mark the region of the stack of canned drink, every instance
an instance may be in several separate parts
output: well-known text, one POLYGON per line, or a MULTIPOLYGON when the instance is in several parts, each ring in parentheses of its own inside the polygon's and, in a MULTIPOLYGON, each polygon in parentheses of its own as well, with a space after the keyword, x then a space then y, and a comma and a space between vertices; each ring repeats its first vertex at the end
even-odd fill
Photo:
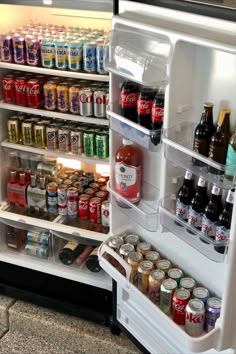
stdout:
POLYGON ((66 28, 66 26, 58 25, 34 23, 30 23, 13 30, 8 33, 0 35, 0 52, 1 60, 5 62, 14 62, 18 64, 26 64, 32 66, 42 66, 46 68, 56 68, 62 70, 83 71, 91 73, 108 74, 104 68, 104 60, 108 53, 108 46, 103 44, 106 40, 106 35, 103 30, 99 29, 84 28, 80 28, 76 26, 66 28))
POLYGON ((21 144, 28 146, 32 146, 37 148, 58 151, 62 153, 72 153, 78 155, 84 154, 87 157, 93 157, 95 156, 100 159, 105 159, 109 157, 109 131, 108 127, 83 123, 78 123, 70 121, 63 121, 59 119, 52 119, 45 117, 45 118, 23 114, 19 114, 9 118, 7 122, 8 134, 8 140, 10 143, 21 144))
MULTIPOLYGON (((204 331, 208 333, 215 327, 216 322, 220 315, 221 307, 221 299, 214 296, 211 297, 208 289, 197 285, 196 281, 192 278, 184 275, 182 270, 174 267, 169 260, 161 258, 160 253, 153 249, 151 243, 141 241, 139 236, 135 234, 124 234, 111 237, 108 244, 111 249, 119 254, 129 265, 131 269, 130 280, 143 293, 166 314, 172 316, 173 320, 176 324, 185 326, 185 329, 188 334, 194 337, 202 335, 204 331)), ((118 270, 125 275, 124 269, 115 258, 108 254, 105 258, 118 270)))

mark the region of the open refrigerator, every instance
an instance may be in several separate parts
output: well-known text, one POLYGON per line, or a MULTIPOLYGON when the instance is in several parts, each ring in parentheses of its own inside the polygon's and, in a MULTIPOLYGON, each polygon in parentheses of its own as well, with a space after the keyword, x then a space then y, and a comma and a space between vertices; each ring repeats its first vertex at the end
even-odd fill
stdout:
POLYGON ((230 237, 225 253, 218 253, 215 248, 215 240, 204 244, 201 240, 201 233, 193 228, 191 234, 186 231, 186 224, 177 222, 175 214, 176 194, 182 184, 186 169, 190 170, 196 177, 203 176, 211 187, 213 182, 222 188, 224 196, 235 184, 224 178, 224 166, 216 164, 192 151, 194 130, 200 119, 203 105, 205 101, 214 103, 214 120, 217 120, 220 109, 226 107, 232 110, 231 117, 231 132, 235 131, 235 70, 236 66, 235 15, 233 8, 229 11, 231 19, 222 19, 205 16, 210 9, 201 4, 201 16, 196 10, 194 14, 181 11, 181 1, 171 1, 167 4, 157 1, 120 1, 115 3, 117 11, 112 20, 112 29, 109 45, 110 49, 109 56, 106 60, 106 67, 110 73, 110 105, 108 113, 110 124, 110 157, 111 175, 110 179, 111 207, 111 234, 121 236, 132 234, 139 235, 142 240, 150 242, 163 258, 168 259, 188 276, 192 277, 202 286, 208 288, 213 295, 222 298, 221 314, 213 330, 196 338, 190 336, 155 305, 130 281, 131 268, 126 261, 109 247, 109 239, 105 241, 99 250, 100 265, 113 279, 113 308, 117 326, 131 335, 141 346, 143 352, 158 353, 222 352, 233 353, 235 348, 235 330, 234 326, 235 310, 234 301, 236 289, 235 282, 235 202, 233 212, 230 237), (126 79, 145 86, 154 87, 165 86, 165 103, 163 128, 161 132, 150 131, 123 117, 120 110, 120 87, 126 79), (136 143, 142 149, 143 163, 142 199, 138 205, 134 205, 117 193, 115 186, 115 156, 123 137, 136 143), (219 172, 216 176, 209 175, 205 169, 193 166, 192 158, 199 159, 207 166, 214 166, 219 172), (161 143, 156 145, 152 143, 154 134, 161 134, 161 143), (117 205, 117 199, 126 205, 126 209, 117 205))

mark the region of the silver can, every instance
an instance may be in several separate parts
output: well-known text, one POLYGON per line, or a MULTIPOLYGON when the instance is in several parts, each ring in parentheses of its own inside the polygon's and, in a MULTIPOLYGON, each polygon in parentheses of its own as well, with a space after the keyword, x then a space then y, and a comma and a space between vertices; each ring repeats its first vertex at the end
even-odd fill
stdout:
POLYGON ((58 194, 57 199, 58 197, 58 211, 59 215, 67 215, 67 186, 63 184, 61 185, 59 185, 57 190, 58 194))
POLYGON ((93 100, 94 116, 98 118, 105 118, 106 116, 106 94, 104 90, 95 90, 93 94, 93 100))
POLYGON ((111 237, 109 241, 108 246, 114 250, 114 251, 118 252, 120 248, 124 243, 124 241, 122 237, 118 236, 115 236, 111 237))
POLYGON ((102 225, 105 227, 110 227, 110 202, 106 200, 102 202, 101 211, 101 217, 102 225))
POLYGON ((205 308, 204 304, 201 300, 197 299, 193 299, 188 302, 188 303, 186 307, 185 324, 185 329, 188 334, 193 337, 197 337, 201 335, 203 333, 204 329, 205 312, 205 308))
POLYGON ((71 147, 71 151, 74 155, 75 154, 81 155, 83 152, 83 131, 79 129, 74 129, 72 131, 71 129, 70 135, 71 147))
POLYGON ((107 92, 106 95, 106 117, 109 118, 107 114, 107 112, 109 109, 109 92, 107 92))
POLYGON ((125 242, 128 243, 129 243, 135 246, 136 247, 140 242, 139 236, 134 234, 130 234, 125 237, 125 242))
POLYGON ((85 88, 80 91, 80 115, 88 117, 89 116, 93 116, 93 91, 89 88, 85 88))
POLYGON ((135 249, 133 245, 129 244, 123 244, 120 248, 119 252, 122 257, 127 261, 129 253, 135 251, 135 249))
POLYGON ((191 295, 193 291, 196 286, 196 282, 193 278, 185 277, 180 280, 180 288, 183 288, 190 291, 191 295))
POLYGON ((203 301, 206 306, 206 304, 208 299, 210 295, 208 289, 207 289, 203 287, 196 287, 193 291, 193 298, 199 299, 199 300, 203 301))
POLYGON ((50 150, 54 150, 58 149, 58 127, 54 125, 54 126, 51 125, 46 127, 46 140, 47 148, 50 150))
POLYGON ((58 137, 59 151, 62 152, 69 152, 70 150, 70 129, 69 129, 65 127, 60 127, 58 131, 58 137))

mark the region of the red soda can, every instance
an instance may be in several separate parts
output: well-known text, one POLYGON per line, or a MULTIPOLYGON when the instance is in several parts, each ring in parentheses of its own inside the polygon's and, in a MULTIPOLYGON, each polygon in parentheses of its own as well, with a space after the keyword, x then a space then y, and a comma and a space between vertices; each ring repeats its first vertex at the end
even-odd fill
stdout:
POLYGON ((185 325, 186 307, 190 299, 190 293, 188 290, 184 289, 177 289, 174 294, 173 299, 172 307, 173 317, 173 321, 178 324, 181 325, 185 325))
POLYGON ((78 189, 78 191, 79 195, 83 194, 83 187, 81 183, 82 182, 76 181, 74 183, 73 181, 73 186, 78 189))
POLYGON ((79 198, 79 218, 82 220, 88 220, 89 218, 89 202, 90 198, 89 195, 85 194, 81 194, 79 198))
POLYGON ((15 82, 14 75, 12 75, 8 74, 10 75, 5 75, 2 81, 3 91, 3 93, 4 101, 8 103, 14 103, 15 101, 15 82))
POLYGON ((95 193, 95 197, 99 198, 103 201, 102 202, 106 200, 107 198, 107 194, 104 192, 100 190, 101 191, 99 191, 95 193))
POLYGON ((96 197, 91 199, 90 198, 89 207, 89 219, 91 223, 100 224, 101 222, 101 199, 96 197))
POLYGON ((103 177, 99 177, 97 180, 97 183, 101 186, 108 184, 107 183, 107 179, 103 177))
POLYGON ((67 211, 68 217, 77 217, 78 215, 78 192, 77 188, 73 187, 69 187, 67 190, 67 211))
POLYGON ((26 87, 26 77, 22 76, 21 77, 17 77, 15 80, 15 96, 16 104, 21 105, 25 105, 27 104, 26 87))
POLYGON ((101 186, 100 185, 100 190, 106 193, 107 198, 109 194, 109 192, 107 189, 107 186, 105 185, 101 186))
POLYGON ((26 86, 27 103, 29 107, 39 108, 41 104, 41 93, 39 80, 35 79, 31 79, 27 81, 26 86))
POLYGON ((93 189, 94 189, 95 193, 96 192, 100 190, 100 185, 98 183, 94 182, 93 182, 89 184, 89 187, 93 189))
POLYGON ((89 198, 93 198, 95 196, 95 192, 94 189, 90 188, 86 188, 84 191, 84 193, 89 195, 91 197, 89 198))

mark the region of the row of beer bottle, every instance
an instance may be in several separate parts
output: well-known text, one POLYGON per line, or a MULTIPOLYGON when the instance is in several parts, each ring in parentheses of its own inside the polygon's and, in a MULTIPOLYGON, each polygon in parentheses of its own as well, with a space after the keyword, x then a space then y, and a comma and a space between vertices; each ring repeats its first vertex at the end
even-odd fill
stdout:
MULTIPOLYGON (((210 237, 220 244, 215 248, 217 252, 224 253, 225 251, 225 247, 220 245, 221 241, 229 239, 230 228, 231 222, 234 199, 234 189, 228 191, 228 192, 224 207, 222 207, 222 193, 220 188, 215 185, 213 185, 210 196, 208 199, 207 190, 207 183, 201 176, 198 180, 196 192, 194 188, 194 181, 192 173, 189 171, 186 172, 183 184, 178 192, 176 204, 176 215, 193 227, 201 231, 203 235, 210 237)), ((187 230, 191 233, 191 229, 187 230)))

